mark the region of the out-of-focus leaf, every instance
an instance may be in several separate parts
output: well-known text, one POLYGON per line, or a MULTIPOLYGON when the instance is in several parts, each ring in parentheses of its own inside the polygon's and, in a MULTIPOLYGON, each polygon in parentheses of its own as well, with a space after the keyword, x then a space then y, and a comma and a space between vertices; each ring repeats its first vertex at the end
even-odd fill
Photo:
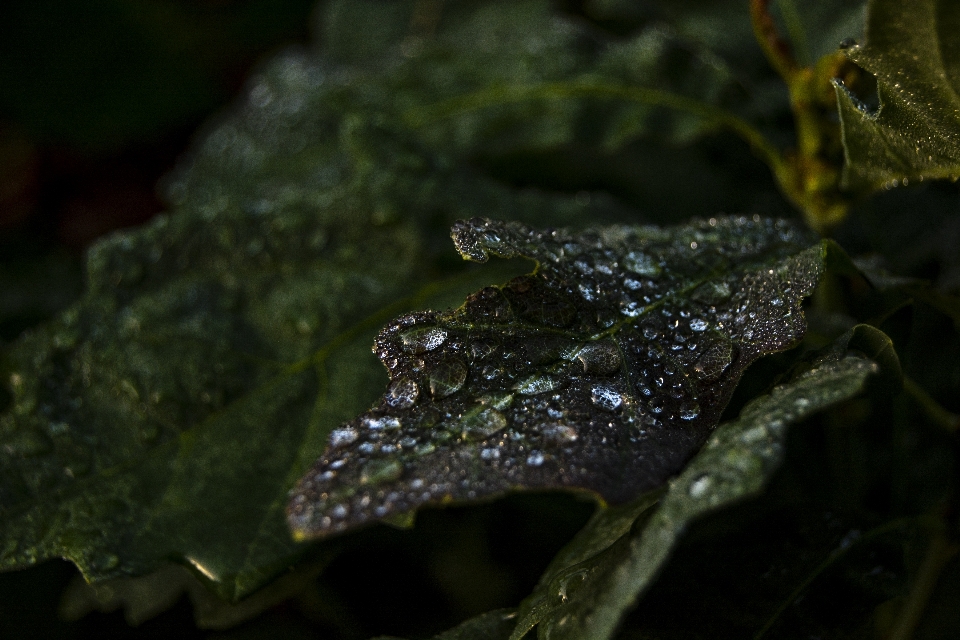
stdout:
POLYGON ((960 45, 956 35, 960 22, 960 4, 949 0, 918 0, 909 4, 892 0, 873 0, 869 3, 864 45, 853 45, 846 50, 851 60, 876 76, 880 108, 875 112, 866 107, 842 85, 836 85, 846 159, 844 179, 848 186, 857 189, 877 189, 925 179, 960 177, 960 45))
POLYGON ((733 120, 732 112, 747 103, 744 86, 720 56, 684 40, 665 22, 653 22, 629 38, 617 41, 583 23, 561 18, 542 0, 424 5, 416 2, 386 3, 350 0, 334 3, 323 19, 324 51, 333 60, 346 60, 368 71, 358 74, 356 88, 370 104, 377 104, 407 120, 432 147, 471 156, 489 156, 524 150, 592 146, 607 150, 618 148, 644 134, 684 142, 733 120), (371 39, 370 26, 384 32, 371 39), (406 29, 395 28, 398 23, 411 25, 406 29))
POLYGON ((706 445, 678 477, 670 482, 667 492, 653 512, 643 512, 631 530, 627 525, 609 526, 623 519, 616 510, 599 511, 582 536, 578 536, 547 570, 534 593, 520 606, 520 620, 511 638, 517 640, 537 624, 539 639, 609 639, 623 616, 661 571, 679 537, 694 518, 758 493, 780 462, 787 426, 829 406, 858 394, 870 375, 878 372, 878 365, 860 356, 831 353, 796 377, 747 405, 737 420, 723 424, 713 434, 706 445), (619 539, 607 534, 610 529, 623 532, 619 539))
POLYGON ((78 620, 92 611, 109 612, 122 609, 128 625, 137 626, 172 607, 183 596, 188 596, 192 604, 197 627, 207 629, 223 629, 233 627, 256 616, 303 591, 327 564, 321 560, 281 576, 267 587, 236 603, 227 602, 215 595, 197 576, 184 566, 175 564, 167 565, 145 576, 117 578, 91 584, 77 576, 63 594, 58 613, 63 619, 71 621, 78 620))
POLYGON ((617 210, 599 198, 589 204, 533 191, 517 192, 448 163, 372 122, 376 118, 363 112, 345 116, 339 107, 344 84, 327 80, 328 69, 315 59, 294 51, 280 57, 253 81, 244 105, 209 134, 190 163, 168 187, 176 212, 138 231, 120 234, 99 243, 87 256, 87 295, 58 320, 27 335, 5 353, 3 378, 12 398, 0 416, 0 569, 22 567, 56 556, 74 561, 89 581, 148 572, 172 559, 186 563, 230 601, 249 594, 295 560, 302 548, 290 540, 283 513, 288 488, 323 448, 329 429, 367 407, 382 382, 382 370, 368 352, 377 326, 405 308, 444 305, 489 282, 518 273, 516 267, 423 288, 446 269, 433 250, 440 229, 458 217, 494 212, 510 218, 572 220, 583 211, 617 210))
MULTIPOLYGON (((434 636, 431 640, 507 640, 515 624, 516 612, 509 609, 502 609, 485 613, 468 620, 454 628, 434 636)), ((382 636, 374 640, 402 640, 392 637, 382 636)))
POLYGON ((455 225, 452 236, 463 258, 486 262, 488 256, 533 258, 539 264, 534 274, 474 293, 460 309, 447 313, 427 312, 402 317, 389 324, 377 338, 376 350, 392 381, 378 406, 331 432, 329 448, 299 483, 287 510, 291 526, 298 538, 317 537, 433 504, 499 496, 511 490, 563 488, 588 491, 613 504, 625 503, 657 487, 680 470, 713 430, 744 369, 760 356, 792 347, 807 328, 800 304, 819 282, 826 250, 803 230, 785 221, 725 217, 672 228, 612 226, 574 233, 564 230, 537 231, 521 224, 477 219, 455 225))

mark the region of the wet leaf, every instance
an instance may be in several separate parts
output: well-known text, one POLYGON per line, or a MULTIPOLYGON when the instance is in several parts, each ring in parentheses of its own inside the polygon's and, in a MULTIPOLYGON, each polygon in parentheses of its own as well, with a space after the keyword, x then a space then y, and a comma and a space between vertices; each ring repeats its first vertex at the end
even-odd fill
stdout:
POLYGON ((305 466, 323 450, 331 427, 355 415, 374 398, 384 374, 368 351, 377 327, 391 316, 434 298, 442 306, 487 283, 493 274, 438 280, 447 267, 431 248, 447 231, 435 222, 492 211, 514 218, 572 220, 583 211, 618 207, 529 191, 522 193, 450 165, 404 138, 375 125, 369 115, 344 116, 336 102, 343 85, 325 81, 325 63, 301 51, 281 56, 253 80, 244 102, 197 147, 190 162, 167 185, 175 212, 142 229, 116 235, 95 246, 87 257, 87 293, 57 320, 26 335, 4 352, 3 381, 7 387, 0 421, 0 569, 20 568, 57 556, 74 561, 89 581, 148 573, 172 559, 186 564, 228 600, 240 599, 272 579, 304 551, 290 539, 284 516, 287 491, 305 466))
POLYGON ((511 638, 517 640, 537 624, 539 639, 602 639, 611 637, 621 618, 653 581, 666 562, 674 545, 693 519, 758 493, 781 460, 787 426, 831 405, 856 395, 879 367, 867 358, 833 351, 809 368, 747 405, 737 420, 720 425, 702 450, 670 485, 655 509, 649 509, 649 496, 625 508, 600 510, 584 530, 560 553, 545 573, 533 594, 521 606, 517 626, 511 638))
POLYGON ((877 77, 879 110, 873 111, 839 83, 837 89, 846 159, 844 178, 849 186, 858 189, 878 189, 933 178, 957 178, 960 174, 960 120, 957 115, 960 104, 960 48, 956 34, 960 26, 960 5, 950 0, 922 0, 908 4, 891 0, 873 0, 869 5, 864 44, 846 48, 849 58, 877 77))
POLYGON ((760 356, 796 345, 806 329, 800 303, 819 281, 827 249, 787 221, 723 217, 667 229, 652 227, 604 227, 576 233, 480 219, 457 223, 451 235, 465 259, 529 257, 538 262, 536 273, 475 292, 457 311, 419 313, 398 318, 380 332, 374 348, 392 378, 386 394, 375 407, 333 431, 327 451, 300 481, 288 507, 289 522, 297 538, 319 537, 429 505, 494 497, 515 489, 568 489, 588 491, 613 504, 626 503, 657 487, 680 470, 713 430, 743 370, 760 356))

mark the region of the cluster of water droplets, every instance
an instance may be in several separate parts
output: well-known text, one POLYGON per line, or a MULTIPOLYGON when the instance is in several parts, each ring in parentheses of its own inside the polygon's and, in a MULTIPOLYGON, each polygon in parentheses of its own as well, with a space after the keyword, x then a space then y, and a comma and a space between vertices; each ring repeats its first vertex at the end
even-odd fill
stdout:
POLYGON ((713 218, 668 231, 650 227, 615 227, 577 233, 479 219, 458 223, 452 234, 462 256, 483 261, 490 256, 528 256, 541 262, 537 273, 471 294, 462 308, 444 313, 420 312, 399 318, 379 333, 374 350, 387 367, 392 381, 378 406, 330 434, 329 448, 295 491, 289 514, 295 530, 319 536, 391 514, 409 513, 424 504, 496 495, 515 488, 577 487, 592 490, 611 502, 622 502, 656 486, 678 470, 714 426, 742 370, 760 353, 794 341, 802 327, 799 298, 811 289, 819 272, 811 256, 802 257, 804 235, 786 223, 738 218, 713 218))

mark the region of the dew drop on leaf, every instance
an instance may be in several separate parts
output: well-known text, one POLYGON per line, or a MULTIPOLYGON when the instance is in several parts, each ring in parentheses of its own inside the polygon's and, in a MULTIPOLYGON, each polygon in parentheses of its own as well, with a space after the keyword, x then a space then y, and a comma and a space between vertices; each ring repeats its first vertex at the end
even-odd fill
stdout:
POLYGON ((595 375, 610 375, 621 368, 621 359, 619 349, 616 344, 611 341, 606 340, 589 343, 582 348, 577 355, 578 360, 583 364, 584 373, 595 375))
POLYGON ((332 431, 329 438, 329 444, 332 450, 343 447, 356 441, 359 436, 358 432, 355 428, 349 427, 344 427, 332 431))
POLYGON ((466 379, 468 370, 466 365, 459 358, 448 357, 441 360, 436 364, 429 368, 429 382, 431 394, 434 398, 443 398, 451 395, 462 387, 466 379))
POLYGON ((447 332, 443 329, 435 327, 419 327, 407 331, 400 335, 404 351, 408 353, 419 354, 434 350, 442 345, 446 340, 447 336, 447 332))
POLYGON ((370 460, 363 468, 360 475, 360 483, 365 485, 370 484, 380 484, 398 479, 402 475, 403 467, 397 460, 370 460))
POLYGON ((385 401, 388 406, 398 409, 406 409, 412 407, 416 402, 419 396, 419 388, 416 382, 408 378, 404 377, 393 381, 389 386, 385 397, 385 401))
POLYGON ((614 389, 608 386, 602 385, 594 385, 591 391, 591 400, 595 406, 605 411, 614 411, 621 406, 623 399, 621 395, 614 389))
POLYGON ((648 276, 655 276, 660 274, 662 270, 658 262, 651 256, 639 251, 631 251, 625 257, 623 263, 628 270, 639 275, 648 276))
POLYGON ((478 407, 466 413, 459 423, 462 433, 462 437, 469 439, 484 439, 504 429, 507 425, 506 419, 501 412, 491 407, 485 408, 478 407))
POLYGON ((518 393, 525 395, 535 395, 552 391, 558 387, 559 383, 555 378, 545 375, 535 374, 518 383, 515 387, 518 393))

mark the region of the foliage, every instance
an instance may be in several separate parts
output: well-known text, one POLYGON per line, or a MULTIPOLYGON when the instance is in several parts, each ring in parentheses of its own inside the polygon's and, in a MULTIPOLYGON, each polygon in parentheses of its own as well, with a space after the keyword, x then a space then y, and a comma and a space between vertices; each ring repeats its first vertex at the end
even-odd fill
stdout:
MULTIPOLYGON (((2 366, 9 393, 0 416, 0 567, 18 570, 59 556, 74 562, 90 585, 73 585, 63 597, 64 616, 123 607, 131 623, 143 623, 189 592, 200 627, 226 628, 249 619, 266 635, 284 600, 299 602, 296 633, 310 634, 307 619, 340 638, 386 633, 454 638, 568 638, 732 636, 933 637, 957 631, 957 491, 960 334, 958 262, 943 234, 958 229, 955 186, 929 181, 956 175, 957 6, 953 2, 872 0, 863 15, 857 2, 664 3, 661 7, 611 0, 555 5, 537 1, 460 2, 344 0, 321 5, 315 49, 291 48, 268 63, 167 184, 171 214, 99 242, 86 256, 86 292, 72 307, 4 348, 2 366), (377 548, 435 567, 440 592, 415 621, 362 615, 390 567, 358 567, 377 548), (527 555, 556 554, 527 569, 495 569, 492 524, 506 513, 515 515, 495 536, 527 555), (442 553, 443 544, 460 544, 464 570, 442 553), (462 509, 420 509, 494 499, 499 502, 462 509), (452 227, 456 250, 482 267, 455 261, 447 235, 452 227), (356 574, 361 595, 352 598, 346 573, 356 574), (573 489, 582 501, 539 492, 573 489), (708 614, 690 616, 691 593, 708 614)), ((396 569, 403 585, 388 595, 417 588, 416 571, 396 569)))

